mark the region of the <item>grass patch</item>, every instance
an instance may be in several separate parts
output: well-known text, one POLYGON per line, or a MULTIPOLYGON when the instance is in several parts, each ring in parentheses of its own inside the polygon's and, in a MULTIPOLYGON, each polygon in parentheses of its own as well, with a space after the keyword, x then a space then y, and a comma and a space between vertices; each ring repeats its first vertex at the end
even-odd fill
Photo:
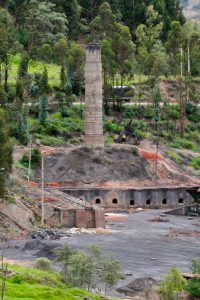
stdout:
POLYGON ((38 270, 33 268, 23 268, 15 266, 9 266, 9 269, 15 272, 16 274, 6 280, 5 299, 14 300, 33 300, 31 299, 46 300, 82 300, 87 297, 93 300, 100 300, 100 296, 93 295, 82 289, 76 288, 69 288, 66 284, 62 282, 62 277, 58 274, 52 271, 47 272, 38 270))
MULTIPOLYGON (((43 73, 44 69, 45 64, 46 65, 48 73, 49 81, 49 85, 52 87, 59 86, 60 82, 60 68, 58 65, 52 64, 46 64, 43 62, 30 60, 32 61, 29 62, 28 73, 32 74, 37 73, 43 73)), ((20 62, 20 55, 15 55, 17 56, 13 56, 10 60, 9 82, 11 84, 15 84, 16 81, 18 76, 18 70, 20 62)))
POLYGON ((183 158, 178 154, 175 152, 171 150, 168 150, 167 153, 168 157, 177 163, 181 164, 183 162, 183 158))

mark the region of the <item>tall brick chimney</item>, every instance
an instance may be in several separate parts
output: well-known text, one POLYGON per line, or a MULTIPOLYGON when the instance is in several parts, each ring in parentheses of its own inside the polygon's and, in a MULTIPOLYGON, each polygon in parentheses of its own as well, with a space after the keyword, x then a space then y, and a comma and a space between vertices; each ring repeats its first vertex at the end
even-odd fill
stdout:
POLYGON ((85 79, 85 144, 89 146, 96 147, 104 147, 103 124, 103 103, 102 80, 102 70, 101 53, 101 49, 100 45, 96 44, 91 44, 86 46, 86 56, 85 79))

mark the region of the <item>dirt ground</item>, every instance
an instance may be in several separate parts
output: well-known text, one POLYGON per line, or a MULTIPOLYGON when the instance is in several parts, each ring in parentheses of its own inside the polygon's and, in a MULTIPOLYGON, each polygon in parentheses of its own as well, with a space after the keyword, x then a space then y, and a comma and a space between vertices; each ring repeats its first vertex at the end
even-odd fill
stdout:
POLYGON ((86 250, 89 245, 93 244, 101 246, 107 252, 112 254, 121 262, 124 273, 128 275, 118 286, 123 286, 134 280, 139 278, 150 277, 156 280, 162 279, 170 267, 174 265, 182 269, 183 272, 189 272, 190 257, 199 257, 200 237, 176 236, 170 236, 169 234, 172 229, 177 231, 186 230, 200 230, 200 218, 189 218, 187 217, 167 215, 168 222, 149 222, 149 220, 159 217, 163 211, 157 210, 150 210, 134 214, 128 214, 127 217, 118 222, 109 221, 107 226, 114 231, 109 234, 89 234, 73 236, 63 240, 51 241, 45 241, 43 246, 36 243, 35 249, 23 246, 28 241, 12 241, 6 251, 6 255, 7 259, 26 264, 28 260, 31 266, 37 257, 33 254, 40 253, 52 256, 52 248, 61 246, 67 243, 79 250, 86 250))

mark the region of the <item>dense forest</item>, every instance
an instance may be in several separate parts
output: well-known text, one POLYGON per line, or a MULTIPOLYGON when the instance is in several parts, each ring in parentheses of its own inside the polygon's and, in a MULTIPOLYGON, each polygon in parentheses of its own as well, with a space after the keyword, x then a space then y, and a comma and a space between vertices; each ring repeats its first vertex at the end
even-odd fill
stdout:
POLYGON ((176 148, 187 148, 195 151, 199 149, 199 130, 200 114, 198 105, 198 91, 193 78, 200 76, 200 32, 199 25, 185 18, 180 1, 174 0, 111 0, 107 1, 99 0, 53 0, 49 1, 29 0, 9 0, 0 2, 0 120, 0 159, 1 195, 5 194, 5 183, 12 166, 12 146, 18 144, 27 145, 32 140, 39 139, 44 145, 62 145, 66 143, 77 144, 81 142, 84 125, 83 117, 84 107, 82 100, 84 96, 84 81, 85 45, 89 43, 100 43, 102 50, 105 110, 104 123, 107 144, 121 139, 117 137, 124 131, 136 140, 155 137, 155 131, 159 132, 159 137, 165 142, 176 148), (116 104, 111 95, 110 91, 114 85, 135 85, 137 90, 128 92, 127 97, 133 97, 133 106, 123 106, 116 104), (163 98, 159 86, 162 80, 170 81, 175 90, 176 101, 175 105, 169 105, 168 100, 163 98), (141 107, 141 100, 153 104, 153 106, 141 107), (114 106, 109 106, 107 100, 112 98, 114 106), (164 102, 163 108, 159 107, 159 102, 164 102), (82 104, 73 106, 74 102, 82 104))

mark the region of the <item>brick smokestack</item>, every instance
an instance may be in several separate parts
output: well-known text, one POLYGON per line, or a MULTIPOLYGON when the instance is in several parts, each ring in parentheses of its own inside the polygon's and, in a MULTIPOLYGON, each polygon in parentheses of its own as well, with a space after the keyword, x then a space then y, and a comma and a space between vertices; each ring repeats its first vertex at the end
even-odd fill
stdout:
POLYGON ((86 46, 86 56, 85 79, 85 144, 89 146, 96 147, 104 147, 103 124, 103 102, 102 79, 102 70, 101 53, 101 49, 100 45, 96 44, 91 44, 86 46))

